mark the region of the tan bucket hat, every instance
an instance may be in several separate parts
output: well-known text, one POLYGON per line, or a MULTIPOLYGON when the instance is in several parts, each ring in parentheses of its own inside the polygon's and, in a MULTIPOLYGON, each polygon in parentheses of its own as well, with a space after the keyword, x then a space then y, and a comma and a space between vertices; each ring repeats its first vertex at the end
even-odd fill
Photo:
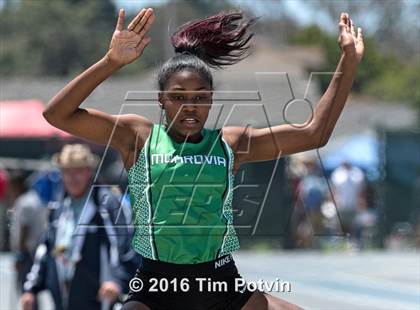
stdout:
POLYGON ((61 152, 55 153, 52 157, 52 162, 61 168, 67 168, 88 167, 95 168, 99 161, 99 157, 91 152, 90 148, 88 146, 81 144, 68 144, 63 146, 61 152))

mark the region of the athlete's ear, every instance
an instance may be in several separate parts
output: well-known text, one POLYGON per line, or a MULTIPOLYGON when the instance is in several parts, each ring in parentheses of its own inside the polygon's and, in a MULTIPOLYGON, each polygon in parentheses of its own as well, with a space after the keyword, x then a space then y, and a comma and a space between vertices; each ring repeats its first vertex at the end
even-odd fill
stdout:
POLYGON ((213 92, 215 91, 211 90, 210 93, 210 100, 209 111, 212 107, 213 103, 213 92))
POLYGON ((158 93, 158 103, 160 108, 163 109, 164 109, 163 100, 163 94, 160 90, 158 93))

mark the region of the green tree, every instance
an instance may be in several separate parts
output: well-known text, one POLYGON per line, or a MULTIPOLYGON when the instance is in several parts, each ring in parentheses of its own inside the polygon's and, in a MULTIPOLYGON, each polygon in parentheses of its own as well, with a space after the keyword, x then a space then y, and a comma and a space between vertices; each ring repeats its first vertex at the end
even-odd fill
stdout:
MULTIPOLYGON (((418 57, 409 62, 400 60, 396 55, 384 52, 378 45, 377 41, 365 34, 365 51, 362 62, 360 63, 353 86, 353 91, 371 95, 384 100, 414 105, 420 113, 420 93, 418 89, 418 84, 420 80, 420 63, 418 57)), ((289 43, 300 45, 317 45, 321 46, 324 52, 326 61, 320 68, 310 68, 310 71, 332 71, 338 62, 341 54, 337 44, 337 37, 323 31, 316 24, 302 29, 289 38, 289 43)), ((326 90, 330 81, 330 76, 326 75, 318 75, 317 77, 322 93, 326 90)))
POLYGON ((419 54, 420 26, 418 19, 420 8, 420 1, 412 0, 393 1, 373 0, 354 1, 340 0, 333 1, 315 0, 303 0, 302 2, 315 12, 324 12, 324 16, 323 23, 334 25, 338 25, 338 19, 341 12, 348 12, 356 24, 356 27, 361 26, 365 31, 365 37, 369 33, 370 37, 378 48, 384 53, 389 53, 405 62, 409 63, 419 54))
POLYGON ((0 34, 2 45, 0 55, 1 73, 7 75, 66 75, 87 67, 106 52, 115 23, 116 11, 113 3, 109 0, 101 0, 84 2, 71 0, 40 1, 22 1, 14 7, 9 5, 0 12, 0 24, 1 30, 0 34))

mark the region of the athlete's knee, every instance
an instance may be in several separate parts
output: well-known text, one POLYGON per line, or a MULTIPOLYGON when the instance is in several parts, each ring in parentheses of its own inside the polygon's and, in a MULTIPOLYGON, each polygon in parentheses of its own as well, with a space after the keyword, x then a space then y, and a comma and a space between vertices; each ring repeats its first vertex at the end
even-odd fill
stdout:
POLYGON ((247 302, 241 309, 242 310, 254 310, 252 309, 264 310, 268 309, 268 302, 264 295, 260 292, 257 291, 253 293, 247 302))
POLYGON ((253 294, 246 304, 242 308, 241 310, 256 310, 254 309, 263 310, 303 310, 303 308, 288 302, 282 299, 273 296, 267 293, 257 291, 253 293, 253 294))
POLYGON ((150 308, 143 304, 143 303, 135 301, 130 301, 126 303, 119 309, 122 310, 150 310, 150 308))
POLYGON ((304 310, 304 309, 300 307, 285 300, 279 298, 267 293, 263 293, 263 294, 266 299, 268 304, 268 308, 266 309, 273 310, 304 310))

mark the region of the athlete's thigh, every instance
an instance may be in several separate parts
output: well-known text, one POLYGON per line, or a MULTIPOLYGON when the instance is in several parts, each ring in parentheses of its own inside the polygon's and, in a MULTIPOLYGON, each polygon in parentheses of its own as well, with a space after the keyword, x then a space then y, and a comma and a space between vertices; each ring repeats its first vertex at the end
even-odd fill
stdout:
POLYGON ((298 306, 297 306, 279 298, 273 296, 267 293, 260 292, 256 290, 251 297, 247 302, 240 310, 304 310, 298 306))
POLYGON ((151 309, 142 303, 137 301, 130 301, 126 303, 119 309, 122 310, 151 310, 151 309))

